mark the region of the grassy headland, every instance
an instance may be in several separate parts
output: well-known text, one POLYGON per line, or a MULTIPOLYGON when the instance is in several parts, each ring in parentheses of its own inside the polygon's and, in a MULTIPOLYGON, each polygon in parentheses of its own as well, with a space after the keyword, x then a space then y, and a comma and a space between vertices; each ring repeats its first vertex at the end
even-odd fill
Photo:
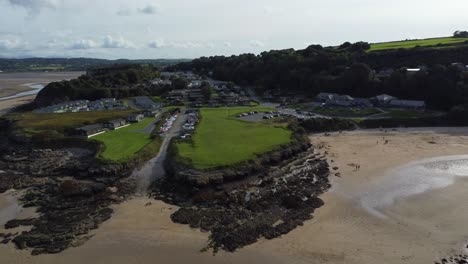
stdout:
POLYGON ((234 164, 246 160, 254 159, 256 155, 269 151, 280 145, 290 143, 292 132, 285 127, 287 126, 266 124, 261 122, 257 123, 242 121, 235 118, 235 115, 243 112, 254 111, 268 111, 272 110, 268 108, 236 107, 231 108, 201 109, 201 121, 198 126, 191 142, 181 142, 177 144, 179 155, 183 158, 191 160, 193 166, 197 169, 207 169, 234 164))

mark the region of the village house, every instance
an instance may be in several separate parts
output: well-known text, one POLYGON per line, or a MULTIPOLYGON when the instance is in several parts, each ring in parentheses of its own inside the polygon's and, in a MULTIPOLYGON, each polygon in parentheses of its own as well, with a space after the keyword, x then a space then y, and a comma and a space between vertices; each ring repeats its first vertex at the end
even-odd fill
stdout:
POLYGON ((110 130, 114 130, 125 126, 127 125, 127 123, 125 119, 115 119, 103 123, 103 126, 106 128, 110 130))
POLYGON ((356 98, 356 96, 352 102, 352 105, 356 107, 365 108, 372 108, 373 106, 373 105, 370 99, 364 98, 356 98))
POLYGON ((144 112, 143 110, 143 115, 146 117, 154 117, 160 112, 157 110, 145 110, 144 112))
POLYGON ((150 97, 146 96, 139 96, 133 98, 133 101, 136 106, 142 109, 159 109, 161 106, 161 104, 154 102, 150 97))
POLYGON ((396 100, 397 98, 386 94, 383 94, 370 98, 370 101, 376 106, 385 106, 391 102, 392 100, 396 100))
POLYGON ((172 85, 172 81, 167 79, 162 79, 158 78, 151 81, 151 83, 155 85, 172 85))
POLYGON ((388 105, 388 107, 400 108, 413 109, 420 110, 424 110, 426 106, 425 102, 424 101, 406 100, 392 100, 388 105))
POLYGON ((96 124, 92 125, 89 125, 85 126, 75 129, 74 134, 75 135, 77 136, 89 138, 99 134, 105 133, 105 132, 109 130, 106 128, 101 124, 96 124))
POLYGON ((131 114, 127 117, 127 121, 131 123, 136 123, 141 121, 145 118, 143 114, 131 114))
POLYGON ((203 94, 201 89, 199 88, 193 88, 189 90, 188 95, 188 99, 191 101, 203 101, 205 97, 203 94))
POLYGON ((332 93, 327 93, 323 92, 321 93, 320 93, 315 97, 316 101, 321 102, 326 102, 334 99, 340 95, 332 93))

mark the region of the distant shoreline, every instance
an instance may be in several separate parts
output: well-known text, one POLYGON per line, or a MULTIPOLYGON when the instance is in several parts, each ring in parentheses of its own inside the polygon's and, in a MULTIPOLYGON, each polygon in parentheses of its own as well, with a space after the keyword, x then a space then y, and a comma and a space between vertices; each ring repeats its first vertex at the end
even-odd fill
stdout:
POLYGON ((29 90, 23 91, 9 96, 1 97, 0 96, 0 101, 3 101, 10 100, 27 96, 31 95, 35 95, 47 85, 48 84, 38 83, 27 83, 22 85, 30 88, 29 90))

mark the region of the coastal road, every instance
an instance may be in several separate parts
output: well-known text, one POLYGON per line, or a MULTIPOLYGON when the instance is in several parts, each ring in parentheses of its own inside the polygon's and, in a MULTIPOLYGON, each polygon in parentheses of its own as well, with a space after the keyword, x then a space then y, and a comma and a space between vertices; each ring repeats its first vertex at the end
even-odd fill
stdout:
POLYGON ((181 132, 182 126, 186 120, 185 110, 183 108, 178 117, 175 121, 171 129, 162 135, 163 139, 160 149, 157 155, 146 163, 140 170, 136 170, 132 173, 131 177, 136 179, 136 194, 140 196, 144 196, 148 194, 148 190, 151 185, 156 179, 161 178, 165 176, 165 170, 163 165, 167 155, 167 150, 170 142, 173 137, 177 136, 181 132))

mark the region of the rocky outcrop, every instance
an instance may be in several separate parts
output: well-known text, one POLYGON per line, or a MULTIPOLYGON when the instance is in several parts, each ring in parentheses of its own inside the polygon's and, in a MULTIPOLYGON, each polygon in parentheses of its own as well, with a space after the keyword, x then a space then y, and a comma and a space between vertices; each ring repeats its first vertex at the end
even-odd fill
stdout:
MULTIPOLYGON (((460 255, 450 256, 452 257, 443 258, 439 261, 436 261, 433 263, 438 264, 468 264, 468 255, 464 254, 458 254, 460 255)), ((468 246, 467 247, 468 249, 468 246)))
POLYGON ((18 233, 0 236, 0 243, 12 242, 20 249, 32 249, 32 254, 58 253, 69 247, 80 245, 89 238, 88 233, 110 218, 113 211, 110 206, 123 200, 134 192, 135 184, 125 178, 130 167, 122 165, 109 164, 100 166, 94 159, 94 153, 86 149, 43 149, 29 148, 19 145, 6 145, 0 155, 0 193, 12 188, 19 189, 27 189, 21 200, 24 207, 38 207, 39 217, 32 219, 16 219, 8 222, 4 228, 13 229, 20 226, 32 226, 31 230, 18 233))
POLYGON ((23 232, 15 237, 11 240, 19 249, 31 248, 33 255, 48 253, 57 253, 62 251, 69 247, 75 246, 83 242, 88 238, 87 234, 92 230, 95 229, 102 223, 110 218, 113 212, 110 206, 123 200, 126 194, 119 192, 111 193, 106 190, 106 185, 98 182, 69 180, 62 181, 59 179, 48 184, 31 187, 23 198, 22 201, 25 207, 33 206, 38 208, 39 217, 35 219, 25 219, 13 220, 7 223, 6 228, 14 228, 21 225, 32 225, 32 230, 23 232))
POLYGON ((165 164, 166 170, 171 178, 181 184, 184 184, 198 188, 203 188, 209 186, 214 186, 233 181, 240 180, 255 174, 267 173, 271 166, 276 166, 286 160, 288 160, 306 151, 311 145, 305 141, 299 141, 283 147, 276 150, 260 155, 257 159, 230 166, 223 167, 210 170, 198 170, 193 168, 185 163, 178 160, 177 153, 171 153, 174 149, 172 141, 168 154, 168 158, 165 164))
POLYGON ((92 182, 87 182, 75 180, 67 180, 62 182, 59 186, 59 192, 65 197, 84 196, 88 196, 88 197, 101 192, 105 190, 106 189, 106 185, 102 183, 92 182))
POLYGON ((92 153, 82 149, 80 154, 77 149, 75 152, 67 149, 62 150, 42 149, 24 149, 20 150, 10 149, 4 151, 0 157, 0 168, 4 170, 16 171, 28 175, 35 177, 57 176, 64 175, 75 175, 81 172, 86 171, 92 158, 92 153))
POLYGON ((215 252, 219 249, 231 251, 256 242, 261 237, 272 239, 287 233, 311 218, 315 209, 323 205, 319 195, 329 189, 330 185, 328 180, 329 170, 327 162, 311 152, 303 153, 293 159, 278 166, 272 167, 266 172, 248 178, 240 182, 225 183, 213 187, 181 189, 180 185, 166 181, 160 182, 154 186, 154 197, 182 207, 170 217, 174 222, 211 232, 208 248, 212 248, 215 252))

